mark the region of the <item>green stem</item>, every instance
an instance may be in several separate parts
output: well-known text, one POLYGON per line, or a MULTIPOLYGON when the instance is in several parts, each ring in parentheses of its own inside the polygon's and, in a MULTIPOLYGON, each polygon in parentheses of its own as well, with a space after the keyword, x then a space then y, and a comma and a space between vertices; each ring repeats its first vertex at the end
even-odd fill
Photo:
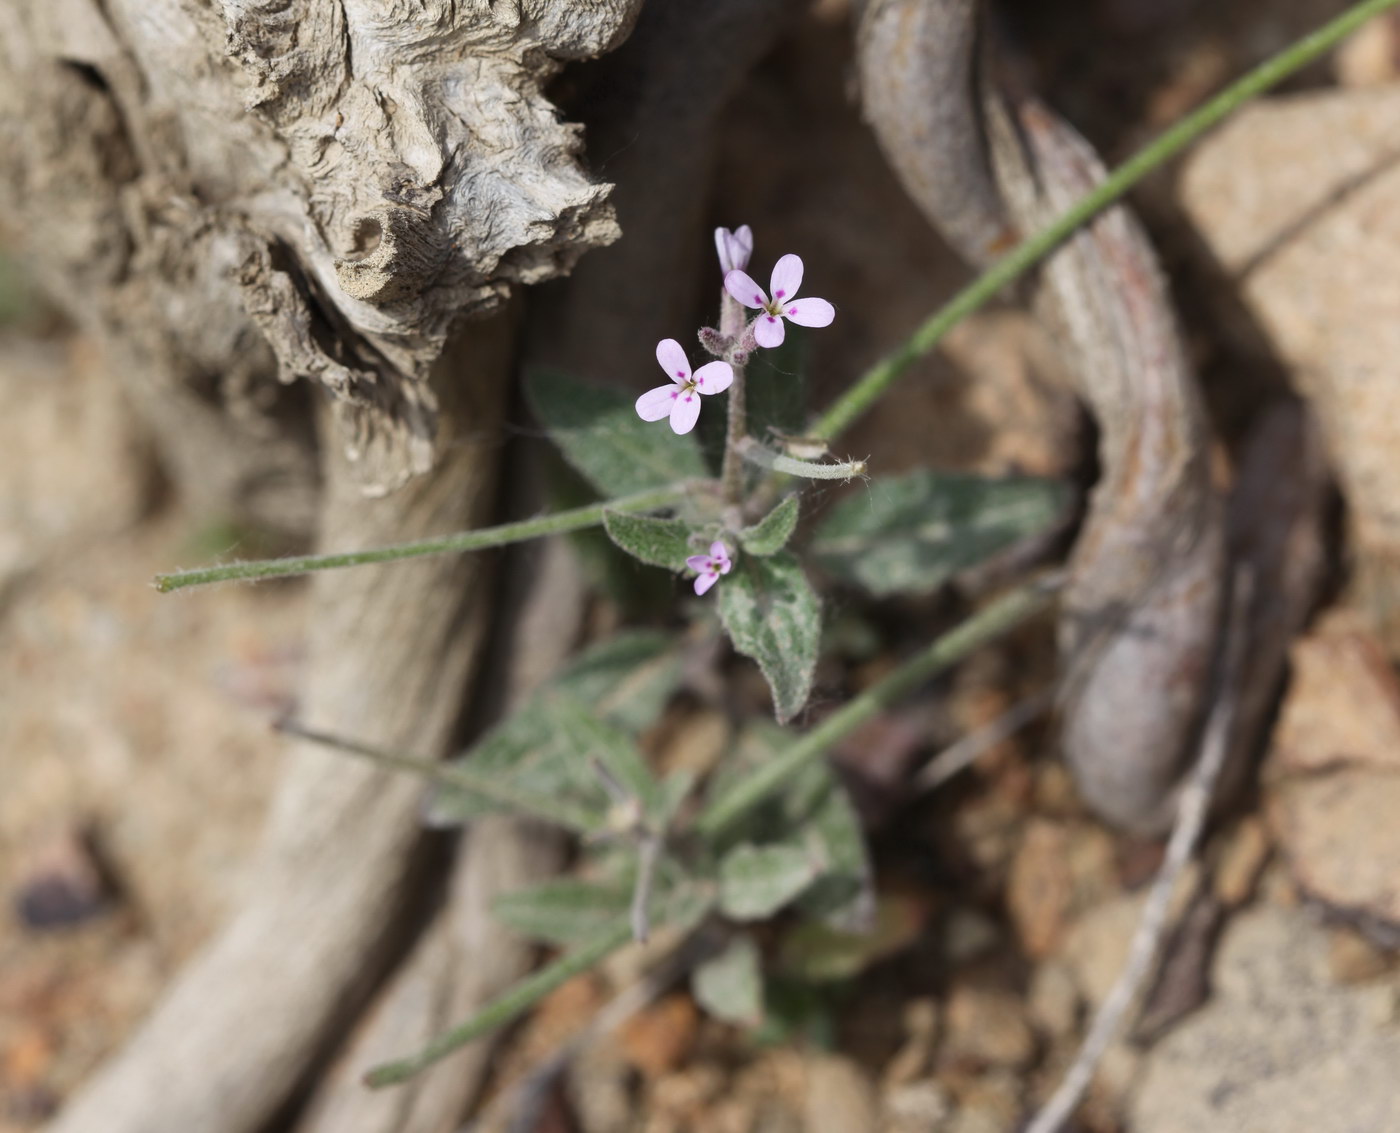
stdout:
POLYGON ((746 327, 746 312, 735 299, 722 289, 721 298, 720 331, 734 342, 728 354, 734 377, 729 391, 725 449, 721 473, 723 498, 729 505, 739 505, 742 501, 744 484, 743 462, 738 448, 747 437, 746 394, 746 363, 735 363, 734 358, 746 327))
POLYGON ((750 437, 747 443, 740 446, 743 458, 760 467, 779 473, 802 478, 846 481, 867 475, 867 462, 861 459, 841 462, 812 462, 773 452, 750 437))
POLYGON ((497 526, 389 546, 355 551, 242 562, 156 575, 155 588, 163 594, 190 586, 229 581, 247 581, 304 574, 309 572, 385 562, 428 555, 487 549, 601 525, 604 510, 643 511, 675 502, 686 489, 681 484, 582 507, 497 526))
POLYGON ((601 814, 556 798, 513 790, 499 775, 481 774, 461 763, 446 763, 403 755, 307 728, 295 722, 283 721, 276 726, 278 730, 288 735, 328 746, 386 768, 417 775, 433 783, 477 794, 515 813, 547 820, 579 834, 591 834, 600 829, 605 819, 601 814))
POLYGON ((979 611, 846 704, 806 734, 738 782, 707 807, 696 820, 695 829, 704 842, 711 842, 764 800, 807 763, 825 754, 831 747, 932 676, 1049 607, 1059 581, 1041 579, 1010 592, 979 611))
POLYGON ((1105 180, 1045 229, 1027 239, 985 271, 917 329, 905 343, 870 369, 821 416, 811 433, 825 440, 842 432, 867 411, 888 387, 964 318, 978 310, 1022 274, 1050 254, 1073 233, 1122 198, 1136 184, 1242 105, 1320 57, 1368 20, 1400 4, 1400 0, 1363 0, 1335 19, 1281 51, 1179 121, 1108 175, 1105 180))
POLYGON ((579 947, 515 985, 461 1025, 441 1035, 412 1057, 381 1065, 368 1072, 364 1080, 369 1087, 376 1088, 403 1082, 464 1045, 512 1021, 568 980, 591 969, 632 940, 632 925, 625 921, 592 941, 579 947))

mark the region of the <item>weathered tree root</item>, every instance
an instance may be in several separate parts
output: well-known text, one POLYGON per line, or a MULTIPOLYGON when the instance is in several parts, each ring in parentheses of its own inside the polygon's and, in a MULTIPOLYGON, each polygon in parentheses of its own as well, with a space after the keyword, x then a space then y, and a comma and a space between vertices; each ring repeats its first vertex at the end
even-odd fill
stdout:
MULTIPOLYGON (((186 968, 128 1045, 68 1104, 50 1128, 56 1133, 243 1133, 260 1127, 287 1097, 377 963, 403 901, 405 877, 420 837, 420 783, 299 743, 290 749, 247 903, 186 968)), ((447 749, 486 624, 488 592, 485 558, 452 556, 319 575, 315 581, 300 715, 311 727, 392 748, 439 755, 447 749)), ((497 448, 491 442, 509 360, 509 327, 498 320, 476 327, 453 358, 455 385, 442 416, 454 429, 439 467, 387 501, 365 502, 336 445, 328 444, 322 544, 332 548, 404 540, 479 523, 490 514, 497 448), (459 379, 463 370, 474 374, 469 391, 459 379)))
MULTIPOLYGON (((473 1043, 402 1085, 371 1093, 363 1085, 362 1074, 374 1065, 411 1054, 466 1017, 497 992, 526 973, 536 949, 496 921, 490 906, 498 895, 542 879, 558 868, 563 846, 557 833, 527 821, 493 817, 475 821, 462 835, 445 904, 381 992, 328 1074, 317 1084, 308 1108, 296 1127, 300 1133, 453 1133, 459 1126, 486 1073, 496 1044, 490 1037, 473 1043)), ((521 608, 511 617, 507 710, 514 708, 569 655, 581 626, 587 591, 569 545, 561 540, 522 550, 531 557, 533 580, 521 608)))
MULTIPOLYGON (((1102 475, 1071 559, 1060 634, 1067 675, 1061 706, 1062 744, 1081 791, 1093 808, 1114 824, 1148 834, 1165 831, 1175 810, 1175 793, 1198 734, 1216 651, 1226 578, 1221 504, 1210 480, 1206 419, 1150 245, 1124 207, 1108 211, 1049 260, 1040 275, 1036 307, 1058 333, 1083 397, 1100 425, 1102 475)), ((977 264, 994 258, 1001 231, 1035 232, 1093 185, 1103 172, 1089 145, 1038 103, 995 95, 975 64, 977 0, 870 0, 859 28, 859 61, 867 116, 907 189, 937 226, 977 264)))

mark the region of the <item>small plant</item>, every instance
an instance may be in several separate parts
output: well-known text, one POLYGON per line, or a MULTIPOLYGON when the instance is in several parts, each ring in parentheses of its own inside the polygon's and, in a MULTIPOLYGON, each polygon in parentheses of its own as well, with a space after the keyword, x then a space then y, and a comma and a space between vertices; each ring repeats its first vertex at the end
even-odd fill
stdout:
POLYGON ((801 333, 833 325, 838 311, 826 299, 799 296, 805 265, 792 253, 777 259, 766 291, 746 273, 756 245, 749 227, 717 230, 719 325, 698 330, 698 343, 712 359, 696 368, 675 338, 656 345, 667 383, 634 396, 545 370, 527 376, 527 390, 537 416, 562 455, 601 497, 599 502, 501 526, 373 550, 221 565, 157 577, 162 592, 209 582, 265 578, 488 547, 601 526, 620 552, 686 579, 699 599, 684 608, 693 618, 717 620, 737 651, 757 663, 771 690, 775 721, 747 721, 721 764, 701 783, 684 773, 655 777, 637 741, 680 686, 680 639, 652 631, 628 631, 592 646, 459 759, 443 765, 288 726, 288 730, 432 781, 431 822, 449 825, 495 811, 533 816, 580 835, 585 852, 578 874, 510 895, 498 903, 497 914, 524 934, 562 949, 560 956, 415 1055, 370 1072, 372 1086, 402 1081, 470 1040, 517 1017, 561 983, 662 926, 683 933, 716 918, 727 924, 726 945, 692 971, 696 998, 719 1018, 757 1024, 768 998, 761 954, 747 927, 783 915, 811 973, 842 973, 894 920, 876 905, 862 833, 850 800, 822 759, 834 744, 937 673, 1050 606, 1056 583, 1039 579, 1006 592, 800 734, 786 728, 808 702, 822 640, 822 604, 806 573, 811 565, 875 596, 928 593, 963 569, 1057 521, 1067 501, 1062 485, 1031 479, 985 479, 923 470, 901 477, 868 479, 865 460, 831 460, 826 447, 950 330, 1232 110, 1316 58, 1369 16, 1392 7, 1398 0, 1366 0, 1241 79, 1132 158, 1047 228, 1025 240, 942 308, 795 437, 805 418, 776 411, 801 384, 792 367, 770 364, 801 333), (861 494, 839 502, 799 537, 804 491, 819 481, 867 479, 861 494), (727 396, 723 458, 711 469, 694 433, 705 404, 727 396))
MULTIPOLYGON (((766 1015, 761 953, 745 927, 786 913, 807 947, 845 953, 875 925, 876 903, 860 824, 845 791, 821 759, 823 726, 847 730, 946 661, 942 654, 888 686, 876 686, 801 738, 784 728, 807 704, 822 642, 822 604, 803 564, 811 557, 838 579, 878 594, 929 592, 956 571, 1052 524, 1063 512, 1067 492, 1057 483, 1028 479, 986 479, 928 471, 883 481, 867 479, 864 462, 819 459, 825 444, 752 434, 746 400, 752 384, 798 383, 789 367, 758 365, 762 355, 788 342, 787 322, 804 329, 831 326, 836 309, 823 298, 794 298, 803 280, 803 261, 792 253, 779 258, 766 292, 745 273, 755 244, 749 227, 715 232, 722 281, 718 326, 700 328, 697 341, 713 360, 694 367, 677 339, 662 339, 655 355, 669 382, 640 394, 589 386, 554 370, 529 374, 526 388, 536 415, 565 458, 603 498, 600 523, 617 550, 688 579, 696 597, 690 616, 719 624, 737 651, 756 662, 770 686, 775 721, 745 724, 721 764, 702 784, 682 773, 656 779, 638 747, 638 734, 655 721, 682 681, 681 638, 653 632, 628 632, 593 646, 453 765, 418 768, 438 781, 429 814, 435 825, 458 823, 495 811, 526 813, 583 836, 584 858, 575 876, 508 895, 496 913, 522 934, 566 950, 562 958, 516 990, 518 1010, 581 967, 660 926, 683 934, 716 917, 730 927, 726 946, 695 968, 691 984, 699 1002, 720 1018, 757 1025, 766 1015), (796 543, 804 484, 866 477, 861 494, 834 508, 799 550, 796 543), (726 396, 726 429, 718 476, 708 466, 694 429, 703 410, 726 396)), ((480 1031, 495 1016, 490 1011, 414 1057, 372 1072, 375 1085, 402 1079, 480 1031)), ((1046 593, 1032 588, 989 612, 997 629, 1011 625, 1045 605, 1046 593)), ((761 405, 779 402, 772 389, 757 389, 761 405)))

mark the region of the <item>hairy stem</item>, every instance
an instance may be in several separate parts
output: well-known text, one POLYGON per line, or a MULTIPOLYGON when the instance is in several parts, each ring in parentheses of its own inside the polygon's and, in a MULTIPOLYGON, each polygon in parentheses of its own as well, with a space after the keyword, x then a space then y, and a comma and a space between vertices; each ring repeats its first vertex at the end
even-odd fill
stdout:
POLYGON ((729 393, 725 450, 721 474, 722 491, 725 502, 733 506, 742 503, 744 482, 742 454, 740 448, 747 435, 745 376, 746 364, 736 364, 735 355, 739 351, 746 324, 744 309, 728 292, 722 290, 721 303, 720 332, 732 340, 729 359, 734 374, 729 393))
POLYGON ((487 1005, 464 1023, 441 1035, 412 1057, 381 1065, 370 1071, 365 1078, 366 1085, 377 1088, 403 1082, 464 1045, 515 1019, 568 980, 595 967, 611 954, 631 941, 633 937, 632 924, 623 921, 589 943, 578 947, 519 983, 487 1005))
POLYGON ((191 586, 230 581, 251 581, 438 554, 487 549, 601 525, 605 510, 642 511, 672 503, 683 495, 684 485, 677 485, 497 526, 399 544, 356 551, 249 561, 156 575, 154 583, 157 590, 166 593, 191 586))
POLYGON ((1031 582, 999 598, 938 639, 904 664, 851 700, 787 748, 738 781, 700 814, 694 828, 704 840, 712 840, 766 799, 802 767, 934 675, 1048 608, 1059 585, 1058 576, 1031 582))
POLYGON ((281 721, 276 726, 279 731, 353 755, 383 767, 418 775, 431 782, 477 794, 513 813, 544 819, 579 834, 596 833, 603 821, 600 814, 551 796, 515 791, 498 776, 480 773, 460 763, 446 763, 396 753, 308 728, 294 721, 281 721))
POLYGON ((777 473, 809 479, 838 480, 848 480, 866 475, 867 461, 857 460, 829 463, 808 461, 773 452, 755 440, 750 439, 738 448, 744 459, 760 467, 777 473))
POLYGON ((1400 0, 1362 0, 1333 20, 1273 56, 1182 119, 1109 174, 1107 178, 1046 228, 1021 242, 922 324, 907 341, 872 367, 821 416, 810 432, 824 440, 839 434, 864 414, 914 362, 931 350, 959 322, 982 307, 1006 287, 1046 257, 1075 232, 1119 200, 1141 180, 1182 151, 1236 109, 1320 57, 1366 21, 1400 5, 1400 0))

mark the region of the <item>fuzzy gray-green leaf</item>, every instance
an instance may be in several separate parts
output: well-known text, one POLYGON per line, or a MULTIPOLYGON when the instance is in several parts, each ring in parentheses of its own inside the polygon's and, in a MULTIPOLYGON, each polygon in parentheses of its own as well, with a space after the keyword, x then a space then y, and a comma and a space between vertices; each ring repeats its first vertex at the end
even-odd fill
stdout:
POLYGON ((493 902, 493 912, 499 920, 522 935, 548 944, 567 945, 588 939, 627 919, 631 896, 628 889, 573 879, 556 879, 528 888, 503 894, 493 902))
POLYGON ((603 516, 605 529, 612 542, 624 551, 645 563, 675 571, 685 571, 685 559, 695 552, 689 545, 690 528, 684 521, 616 511, 607 508, 603 516))
POLYGON ((786 497, 762 519, 739 532, 739 541, 744 550, 750 554, 762 556, 770 556, 781 550, 787 543, 795 530, 799 514, 798 496, 793 494, 786 497))
POLYGON ((859 584, 877 596, 929 593, 946 582, 952 575, 1053 524, 1062 515, 1069 496, 1065 486, 1057 481, 1029 478, 993 479, 924 469, 899 477, 878 479, 836 506, 817 531, 811 549, 825 568, 845 580, 859 584))
POLYGON ((745 555, 730 574, 718 582, 720 618, 736 649, 757 661, 773 693, 775 716, 784 723, 801 710, 809 695, 820 643, 821 623, 820 604, 794 557, 786 551, 768 558, 745 555))
POLYGON ((763 1017, 763 981, 758 947, 749 935, 738 935, 721 952, 698 966, 692 976, 691 985, 696 1001, 713 1016, 724 1021, 751 1026, 759 1024, 763 1017))
MULTIPOLYGON (((869 928, 874 907, 872 873, 860 819, 842 783, 824 762, 814 762, 794 776, 788 788, 751 813, 740 828, 742 840, 760 846, 783 844, 801 849, 816 864, 818 875, 796 900, 796 909, 838 931, 859 932, 869 928)), ((759 721, 746 728, 734 746, 732 758, 712 776, 706 788, 707 799, 722 796, 736 778, 768 759, 796 737, 790 731, 759 721)))
MULTIPOLYGON (((610 805, 596 774, 577 745, 568 741, 568 729, 576 720, 576 706, 581 702, 602 723, 631 735, 652 723, 680 680, 680 659, 665 634, 647 631, 624 634, 587 649, 516 712, 499 724, 462 757, 473 770, 495 776, 518 793, 551 797, 595 810, 600 826, 610 805)), ((439 787, 433 794, 426 816, 430 825, 450 825, 500 810, 488 800, 463 788, 439 787)))
POLYGON ((643 422, 636 414, 634 393, 584 383, 555 371, 543 369, 530 372, 525 386, 535 414, 572 465, 605 497, 626 495, 708 475, 694 435, 677 435, 663 422, 643 422))
POLYGON ((756 920, 771 916, 797 898, 812 882, 817 874, 817 866, 804 848, 790 843, 756 846, 746 843, 732 849, 720 862, 720 908, 725 915, 737 920, 756 920))
POLYGON ((572 753, 572 765, 587 768, 594 759, 605 769, 608 776, 641 804, 642 811, 654 824, 663 820, 665 813, 665 796, 637 747, 625 732, 601 720, 582 703, 566 695, 562 695, 549 705, 549 712, 557 740, 565 752, 572 753))

